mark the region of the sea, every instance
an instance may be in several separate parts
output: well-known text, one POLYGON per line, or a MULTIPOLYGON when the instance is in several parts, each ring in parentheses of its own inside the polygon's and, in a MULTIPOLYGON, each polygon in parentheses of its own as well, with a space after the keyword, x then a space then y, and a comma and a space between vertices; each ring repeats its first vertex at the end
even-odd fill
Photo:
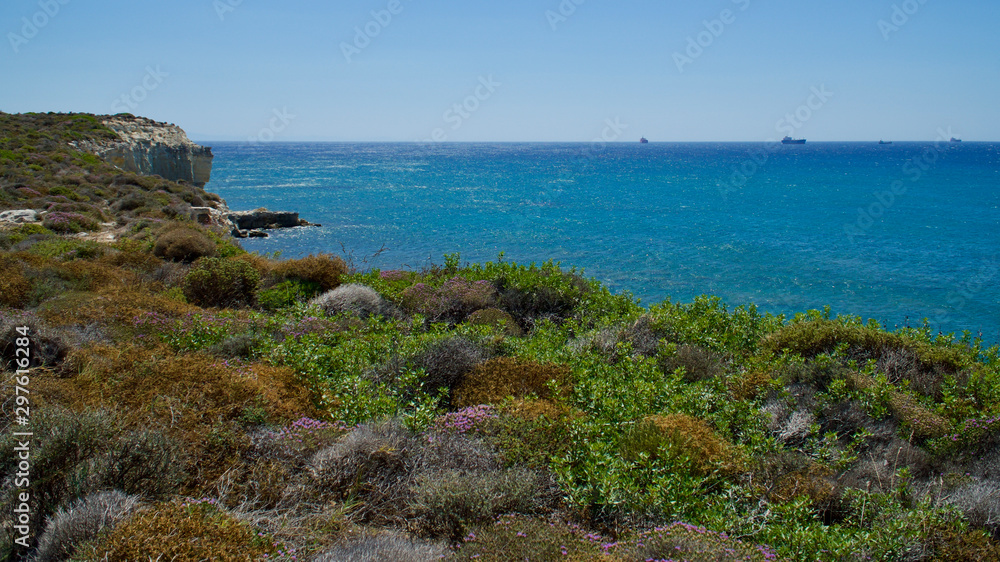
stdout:
POLYGON ((270 231, 270 238, 240 241, 247 250, 290 258, 319 253, 341 254, 359 269, 417 269, 444 262, 444 254, 460 253, 463 263, 505 259, 527 264, 553 260, 602 281, 612 292, 630 292, 646 306, 665 300, 683 303, 703 294, 719 296, 729 307, 754 304, 763 312, 788 315, 829 306, 832 313, 875 319, 890 329, 929 323, 932 330, 960 334, 965 331, 990 343, 1000 342, 1000 143, 942 142, 810 142, 802 146, 773 143, 264 143, 208 142, 215 156, 209 190, 222 196, 232 210, 267 209, 296 211, 321 227, 270 231))

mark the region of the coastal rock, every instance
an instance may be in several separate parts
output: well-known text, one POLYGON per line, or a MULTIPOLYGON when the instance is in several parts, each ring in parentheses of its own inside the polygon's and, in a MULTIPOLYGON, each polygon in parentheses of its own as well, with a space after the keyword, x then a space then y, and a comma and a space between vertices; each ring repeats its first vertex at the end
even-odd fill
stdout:
POLYGON ((123 170, 146 175, 157 175, 172 181, 185 181, 202 188, 209 181, 213 156, 210 148, 194 144, 182 129, 176 125, 158 122, 145 118, 126 115, 102 116, 103 124, 117 133, 120 140, 103 142, 83 141, 70 143, 76 148, 92 153, 123 170))
POLYGON ((233 229, 235 224, 228 218, 229 212, 227 208, 221 209, 217 209, 213 207, 192 207, 190 211, 190 218, 194 221, 204 226, 215 227, 220 227, 228 229, 233 229))
POLYGON ((25 210, 11 210, 0 212, 0 223, 17 223, 15 224, 36 222, 40 220, 40 218, 37 211, 29 209, 25 210))
POLYGON ((270 211, 265 208, 261 208, 251 211, 233 212, 228 214, 228 218, 239 230, 253 230, 283 228, 288 228, 302 226, 297 212, 270 211))

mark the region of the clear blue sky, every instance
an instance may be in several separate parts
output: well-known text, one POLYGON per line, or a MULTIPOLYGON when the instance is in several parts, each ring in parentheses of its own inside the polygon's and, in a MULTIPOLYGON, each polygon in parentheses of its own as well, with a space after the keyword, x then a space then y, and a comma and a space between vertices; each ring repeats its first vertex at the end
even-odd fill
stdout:
POLYGON ((435 0, 399 0, 400 11, 383 27, 371 13, 388 8, 391 0, 327 1, 315 0, 41 0, 4 0, 0 7, 0 111, 48 111, 115 112, 126 106, 120 97, 134 94, 132 113, 179 124, 198 140, 287 140, 412 141, 431 137, 435 130, 448 141, 590 141, 605 130, 609 119, 628 126, 616 139, 634 141, 642 134, 654 141, 761 141, 780 137, 779 126, 811 140, 931 140, 943 126, 966 140, 1000 140, 1000 3, 995 0, 766 0, 526 0, 447 2, 435 0), (366 25, 378 34, 348 62, 342 51, 366 25), (709 43, 679 71, 675 60, 703 30, 702 43, 709 43), (809 119, 789 129, 778 121, 810 101, 809 119), (879 28, 880 19, 892 25, 893 5, 913 11, 897 29, 879 28), (718 19, 727 8, 732 12, 715 37, 702 22, 718 19), (490 75, 497 86, 477 90, 482 100, 467 100, 490 75), (834 95, 823 103, 810 90, 823 87, 834 95), (560 1, 576 10, 559 22, 560 1), (463 101, 475 111, 445 113, 463 101), (33 31, 22 18, 45 23, 33 31))

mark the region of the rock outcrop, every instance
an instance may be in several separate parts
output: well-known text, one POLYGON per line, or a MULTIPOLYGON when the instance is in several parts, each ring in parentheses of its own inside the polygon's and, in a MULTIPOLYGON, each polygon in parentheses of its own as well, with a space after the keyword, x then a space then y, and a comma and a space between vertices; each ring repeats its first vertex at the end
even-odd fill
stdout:
POLYGON ((123 170, 148 175, 157 175, 172 181, 184 181, 203 188, 210 178, 212 159, 211 148, 198 145, 192 142, 181 128, 176 125, 158 122, 145 118, 126 115, 102 116, 103 124, 117 133, 121 140, 101 143, 86 141, 70 143, 76 148, 90 152, 123 170))
POLYGON ((0 212, 0 223, 12 223, 16 224, 37 222, 41 219, 37 211, 30 209, 23 210, 11 210, 0 212))

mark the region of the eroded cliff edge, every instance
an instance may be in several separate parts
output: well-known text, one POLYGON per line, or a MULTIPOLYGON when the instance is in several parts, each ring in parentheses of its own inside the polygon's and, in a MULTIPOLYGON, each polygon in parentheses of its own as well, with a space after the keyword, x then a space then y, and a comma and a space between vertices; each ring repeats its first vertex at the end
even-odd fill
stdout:
POLYGON ((70 143, 75 147, 92 153, 123 170, 146 175, 157 175, 172 181, 184 181, 202 188, 209 181, 213 156, 210 148, 193 143, 181 128, 175 125, 129 115, 100 116, 105 126, 117 133, 119 139, 99 142, 87 140, 70 143))

